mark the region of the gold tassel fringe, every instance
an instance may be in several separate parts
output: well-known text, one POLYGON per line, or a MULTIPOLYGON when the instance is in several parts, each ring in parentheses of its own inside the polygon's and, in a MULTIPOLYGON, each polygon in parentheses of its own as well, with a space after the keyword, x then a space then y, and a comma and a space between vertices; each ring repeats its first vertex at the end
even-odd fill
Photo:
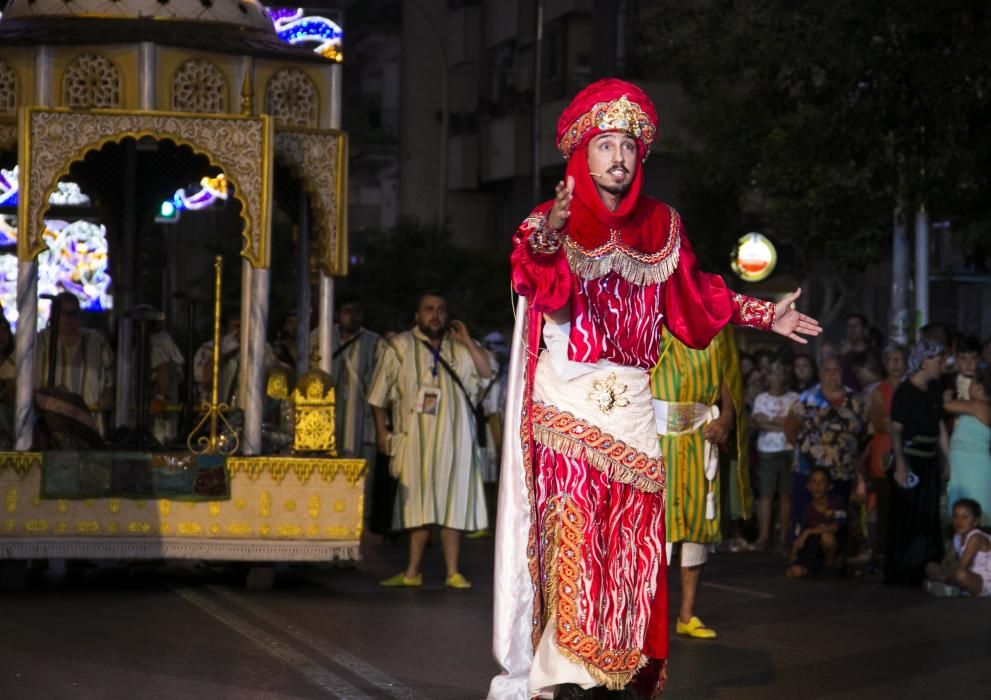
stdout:
POLYGON ((613 691, 622 690, 630 683, 635 676, 650 660, 641 653, 637 668, 631 671, 627 671, 608 673, 588 663, 588 662, 561 645, 557 645, 559 651, 570 660, 583 666, 598 683, 613 691))
POLYGON ((599 257, 591 257, 586 254, 569 238, 564 242, 569 266, 573 273, 585 279, 596 279, 614 271, 630 283, 640 286, 659 284, 667 280, 675 272, 680 260, 680 245, 675 246, 674 250, 661 261, 651 264, 639 261, 623 250, 614 250, 599 257))
POLYGON ((533 425, 533 436, 535 441, 563 455, 575 458, 583 458, 592 466, 615 482, 626 484, 640 491, 647 493, 656 493, 663 490, 662 484, 632 470, 627 466, 608 457, 589 447, 579 440, 560 434, 541 425, 533 425))

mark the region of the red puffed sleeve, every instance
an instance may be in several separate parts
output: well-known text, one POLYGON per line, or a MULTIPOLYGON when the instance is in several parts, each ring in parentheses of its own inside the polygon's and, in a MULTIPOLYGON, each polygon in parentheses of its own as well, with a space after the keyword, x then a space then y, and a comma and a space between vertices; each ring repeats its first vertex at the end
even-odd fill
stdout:
POLYGON ((774 321, 774 303, 757 299, 730 291, 721 276, 700 271, 694 252, 686 237, 682 235, 680 243, 680 258, 678 266, 665 284, 666 326, 677 338, 690 347, 704 349, 727 323, 755 328, 768 331, 774 321))
POLYGON ((521 224, 513 238, 514 249, 511 254, 511 275, 513 288, 516 293, 527 298, 531 308, 541 313, 555 311, 567 305, 571 289, 571 274, 563 248, 551 253, 535 252, 527 241, 533 233, 546 225, 546 215, 553 203, 548 202, 541 205, 521 224))

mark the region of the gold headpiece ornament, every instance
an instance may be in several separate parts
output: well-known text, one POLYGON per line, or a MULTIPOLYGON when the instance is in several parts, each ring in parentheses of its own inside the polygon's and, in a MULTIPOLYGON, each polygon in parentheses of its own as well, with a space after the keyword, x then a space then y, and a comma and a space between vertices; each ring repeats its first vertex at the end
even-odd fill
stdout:
POLYGON ((624 94, 618 99, 606 104, 604 108, 595 110, 596 126, 603 131, 626 131, 631 135, 638 138, 641 134, 642 128, 637 114, 643 114, 639 107, 630 102, 624 94))
POLYGON ((575 148, 590 130, 597 129, 601 132, 625 132, 643 143, 644 157, 652 144, 656 134, 656 128, 649 117, 637 103, 629 101, 625 94, 614 100, 595 104, 591 110, 580 116, 562 136, 557 146, 567 160, 575 148))

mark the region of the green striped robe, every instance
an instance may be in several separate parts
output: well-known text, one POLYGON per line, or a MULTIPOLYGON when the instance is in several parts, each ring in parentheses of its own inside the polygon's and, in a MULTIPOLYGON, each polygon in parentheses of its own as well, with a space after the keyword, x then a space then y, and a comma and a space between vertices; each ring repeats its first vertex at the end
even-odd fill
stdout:
MULTIPOLYGON (((721 331, 705 350, 691 349, 679 341, 665 328, 661 341, 661 358, 651 373, 651 393, 653 398, 668 401, 698 403, 710 406, 721 403, 721 382, 728 381, 736 411, 737 465, 734 482, 743 513, 749 513, 751 496, 749 485, 746 421, 742 399, 743 388, 736 345, 731 325, 721 331)), ((717 518, 708 521, 705 516, 705 496, 708 487, 704 472, 703 457, 704 441, 701 428, 689 434, 672 436, 660 434, 659 439, 667 470, 666 539, 670 542, 686 541, 708 543, 720 541, 720 478, 716 478, 713 485, 717 507, 717 518)))

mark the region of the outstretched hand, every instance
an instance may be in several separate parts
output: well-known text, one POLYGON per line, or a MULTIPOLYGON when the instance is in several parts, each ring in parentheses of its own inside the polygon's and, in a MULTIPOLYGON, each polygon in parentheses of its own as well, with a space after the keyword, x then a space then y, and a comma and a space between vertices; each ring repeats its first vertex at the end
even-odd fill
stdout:
POLYGON ((554 203, 548 217, 548 224, 551 229, 556 230, 561 230, 565 226, 570 215, 570 205, 573 198, 575 183, 574 177, 569 176, 564 180, 559 182, 556 187, 554 203))
POLYGON ((794 307, 794 303, 801 294, 801 287, 776 304, 774 321, 771 330, 796 342, 803 344, 809 342, 802 335, 814 337, 819 335, 823 331, 817 320, 798 311, 794 307))

